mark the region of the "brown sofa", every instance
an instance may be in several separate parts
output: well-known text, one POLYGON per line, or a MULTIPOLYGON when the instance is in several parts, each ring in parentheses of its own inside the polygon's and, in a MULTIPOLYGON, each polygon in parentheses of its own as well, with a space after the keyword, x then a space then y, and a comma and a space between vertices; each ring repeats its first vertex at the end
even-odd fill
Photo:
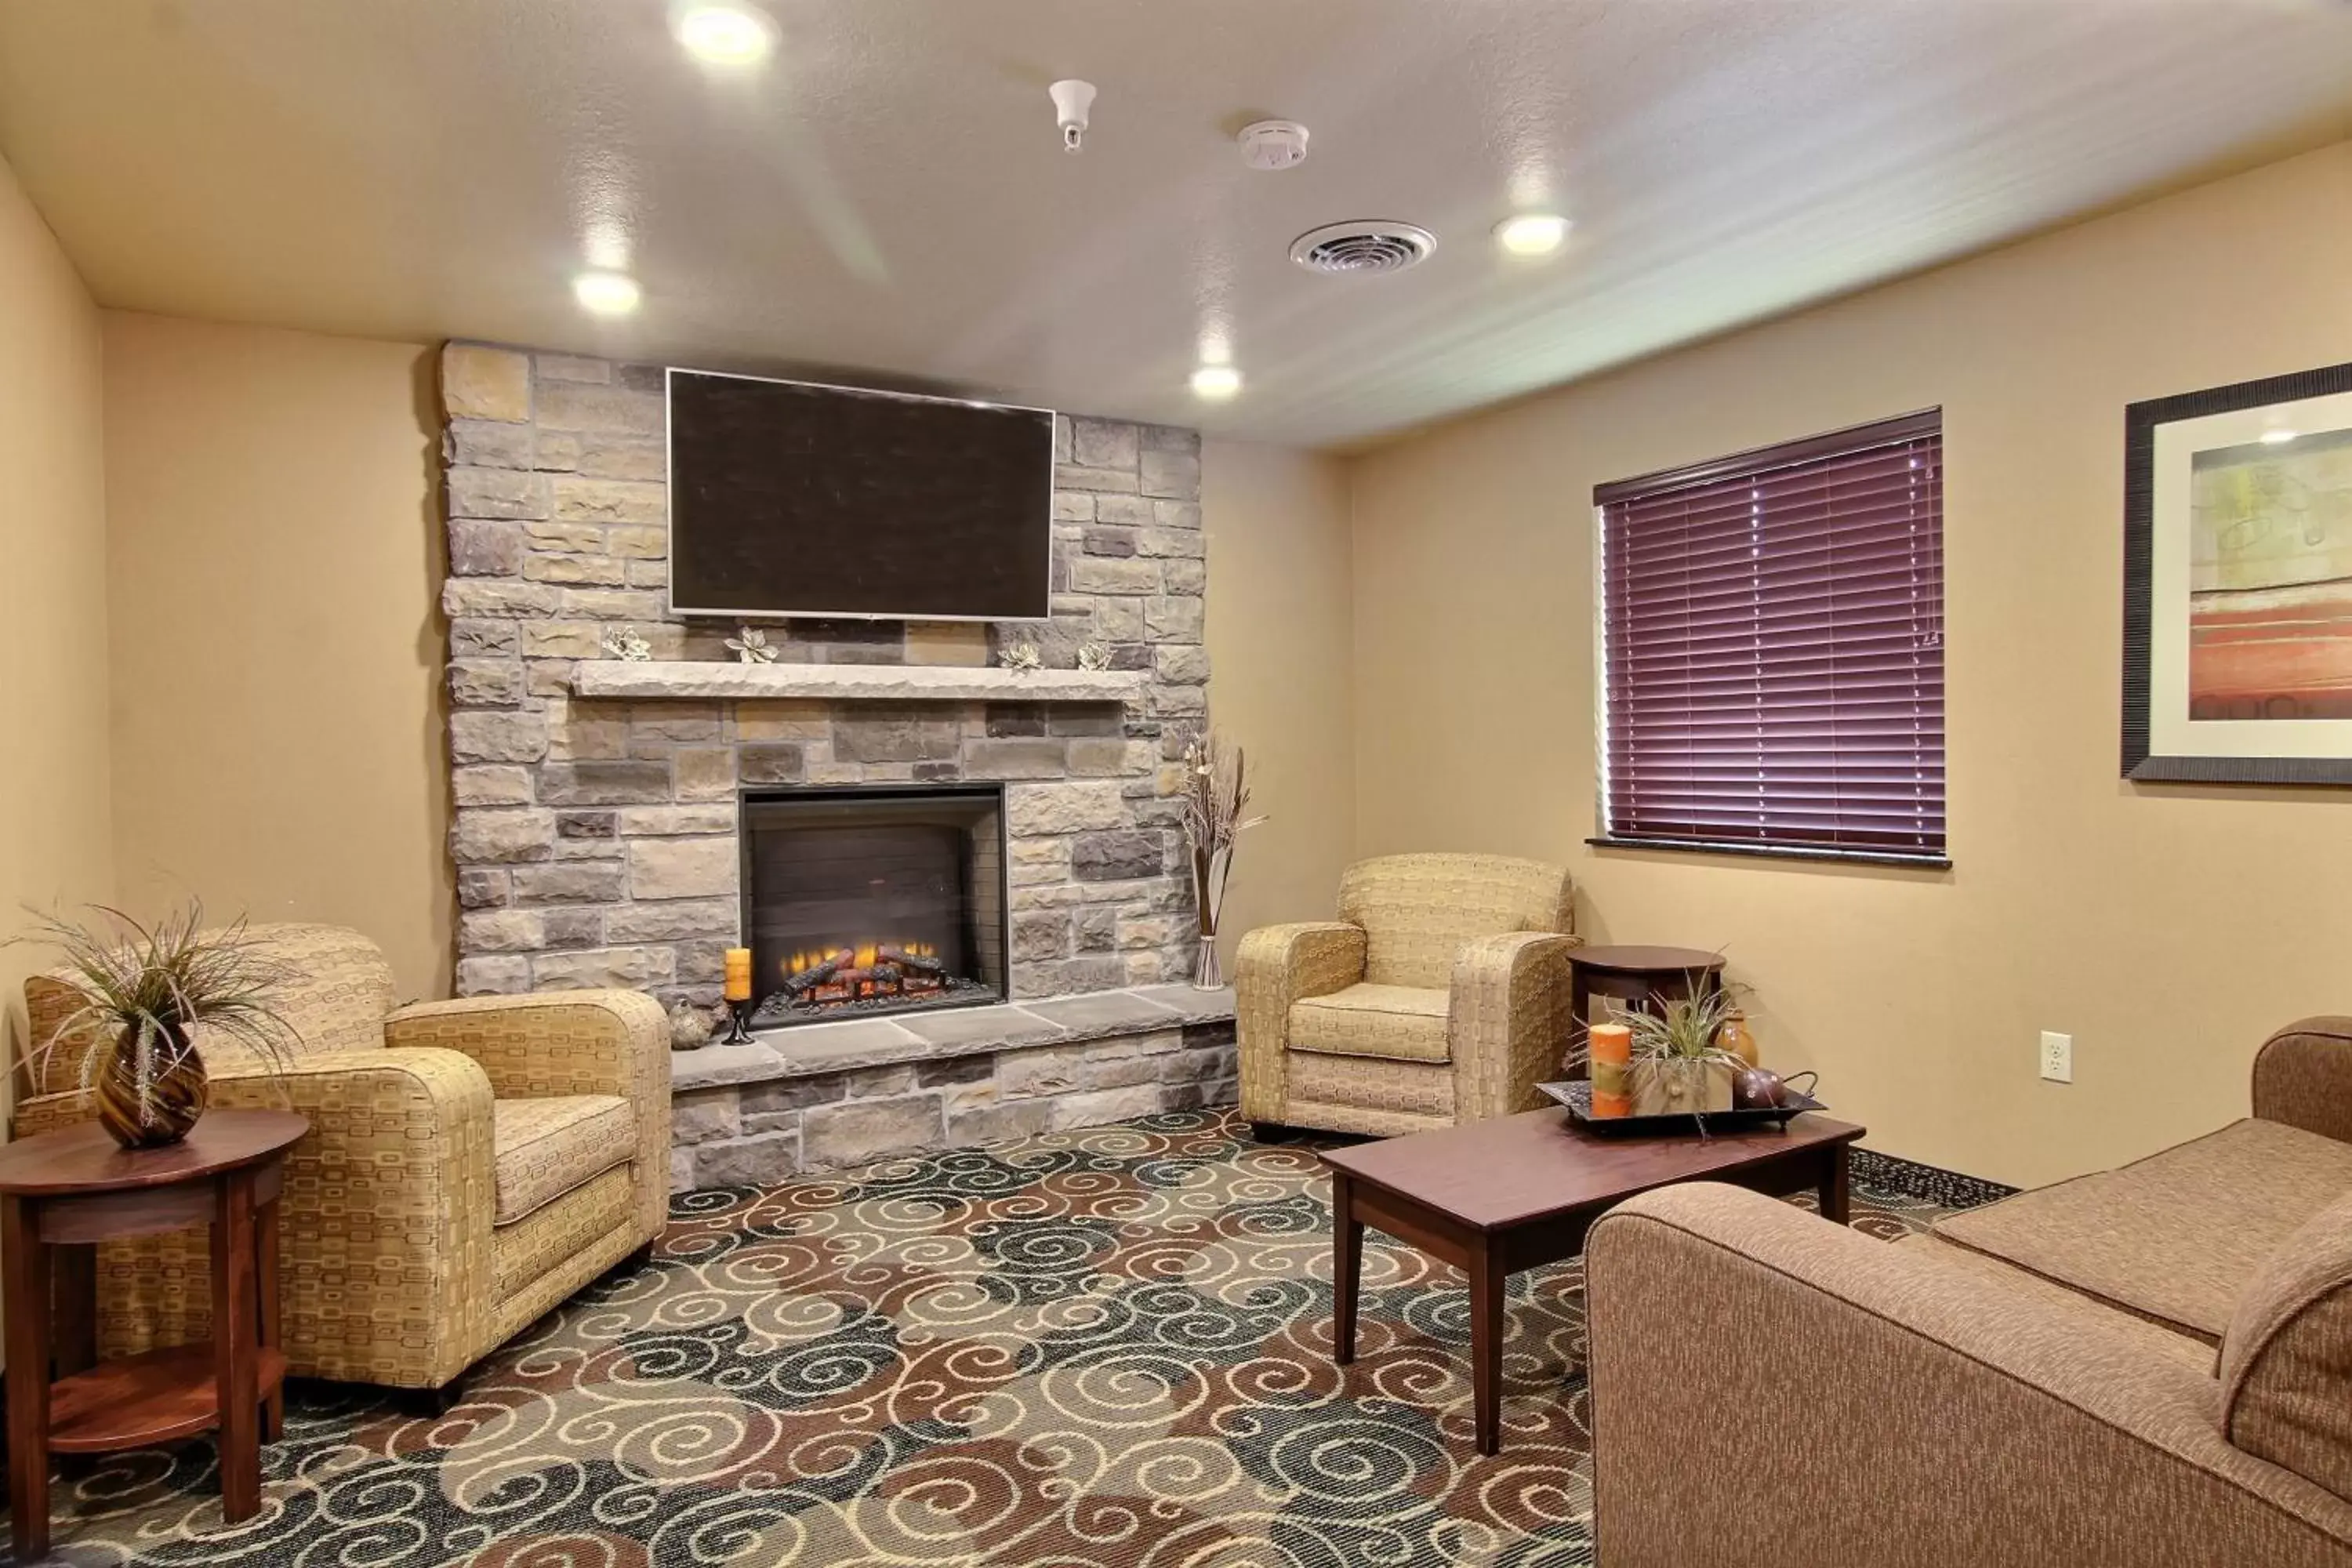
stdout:
MULTIPOLYGON (((471 1364, 656 1237, 667 1218, 670 1105, 667 1018, 650 996, 606 989, 394 1005, 394 977, 381 951, 360 932, 313 924, 252 926, 253 942, 294 974, 275 1003, 299 1039, 289 1066, 275 1077, 232 1042, 197 1037, 208 1063, 213 1107, 289 1108, 310 1118, 312 1130, 288 1157, 281 1212, 285 1352, 294 1374, 423 1390, 449 1388, 471 1364)), ((100 1340, 106 1354, 124 1354, 204 1337, 210 1319, 200 1231, 109 1243, 100 1247, 100 1340)), ((15 1137, 88 1121, 93 1113, 78 1078, 82 1047, 68 1037, 14 1110, 15 1137)), ((34 975, 25 986, 33 1039, 50 1038, 79 1004, 60 976, 34 975)))
POLYGON ((1413 854, 1371 858, 1348 868, 1339 889, 1338 921, 1277 925, 1249 931, 1238 949, 1235 977, 1242 1110, 1255 1122, 1384 1137, 1433 1129, 1533 1108, 1536 1083, 1557 1072, 1567 1037, 1570 950, 1574 947, 1572 888, 1564 868, 1528 859, 1468 854, 1413 854))
POLYGON ((2352 1018, 2291 1025, 2265 1043, 2253 1066, 2253 1117, 2146 1160, 1947 1217, 1929 1234, 1889 1245, 1753 1194, 1713 1184, 1679 1187, 1635 1198, 1596 1224, 1587 1247, 1596 1530, 1603 1568, 1952 1564, 2096 1568, 2352 1564, 2352 1018))

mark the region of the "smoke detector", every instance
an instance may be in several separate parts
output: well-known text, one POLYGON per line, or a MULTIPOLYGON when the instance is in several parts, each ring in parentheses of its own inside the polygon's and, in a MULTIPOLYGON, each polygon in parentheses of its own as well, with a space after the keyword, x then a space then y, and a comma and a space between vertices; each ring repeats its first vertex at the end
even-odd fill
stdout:
POLYGON ((1245 164, 1252 169, 1271 172, 1291 169, 1306 160, 1309 132, 1304 125, 1286 120, 1270 120, 1253 122, 1239 132, 1237 140, 1245 164))
POLYGON ((1291 260, 1311 271, 1333 274, 1388 273, 1403 270, 1423 261, 1436 247, 1435 236, 1414 225, 1388 221, 1356 221, 1330 225, 1312 230, 1296 238, 1288 251, 1291 260))

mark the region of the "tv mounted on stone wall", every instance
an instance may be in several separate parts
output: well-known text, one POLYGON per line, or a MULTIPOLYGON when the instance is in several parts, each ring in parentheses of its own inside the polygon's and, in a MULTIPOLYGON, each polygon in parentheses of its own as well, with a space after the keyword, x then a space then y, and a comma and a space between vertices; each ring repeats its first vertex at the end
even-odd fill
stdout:
POLYGON ((671 608, 683 615, 946 619, 1043 619, 1048 614, 1054 416, 1051 411, 671 368, 667 373, 671 608))

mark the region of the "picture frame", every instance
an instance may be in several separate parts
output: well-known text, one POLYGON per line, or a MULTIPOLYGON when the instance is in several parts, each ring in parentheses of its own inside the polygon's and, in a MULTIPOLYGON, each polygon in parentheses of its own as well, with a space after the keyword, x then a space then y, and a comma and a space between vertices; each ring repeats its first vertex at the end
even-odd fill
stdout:
POLYGON ((2126 413, 2122 775, 2136 782, 2352 784, 2352 363, 2132 404, 2126 413))

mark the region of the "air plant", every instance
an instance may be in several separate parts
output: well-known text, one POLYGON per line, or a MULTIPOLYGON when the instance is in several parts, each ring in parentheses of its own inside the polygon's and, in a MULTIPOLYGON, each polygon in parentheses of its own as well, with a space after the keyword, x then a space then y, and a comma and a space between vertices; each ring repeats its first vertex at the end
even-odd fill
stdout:
POLYGON ((1623 1005, 1612 998, 1605 1003, 1612 1021, 1626 1026, 1632 1035, 1632 1058, 1637 1061, 1725 1061, 1737 1068, 1747 1065, 1739 1057, 1716 1044, 1718 1032, 1739 1005, 1734 986, 1703 986, 1704 976, 1692 976, 1691 995, 1657 1000, 1654 1009, 1623 1005))
MULTIPOLYGON (((1719 1032, 1738 1008, 1743 987, 1706 984, 1706 975, 1691 974, 1687 995, 1670 998, 1653 995, 1651 1007, 1627 1005, 1612 999, 1604 1003, 1611 1021, 1629 1029, 1632 1067, 1637 1073, 1645 1068, 1674 1100, 1699 1093, 1699 1087, 1719 1068, 1725 1075, 1735 1075, 1748 1065, 1738 1054, 1717 1044, 1719 1032)), ((1704 1110, 1696 1106, 1683 1107, 1699 1119, 1700 1131, 1705 1131, 1704 1110)))
POLYGON ((1111 668, 1111 652, 1102 644, 1092 642, 1080 644, 1076 651, 1076 668, 1087 671, 1105 671, 1111 668))
POLYGON ((34 910, 35 929, 14 941, 52 943, 64 953, 67 983, 81 995, 81 1005, 61 1019, 47 1039, 29 1044, 26 1060, 37 1075, 56 1053, 79 1041, 86 1048, 77 1068, 83 1088, 93 1087, 111 1054, 101 1043, 110 1033, 121 1041, 142 1089, 179 1067, 196 1052, 194 1026, 247 1048, 273 1077, 289 1065, 299 1037, 271 1003, 275 993, 293 976, 290 968, 261 951, 242 918, 226 928, 205 930, 202 903, 193 900, 148 925, 110 906, 89 906, 100 921, 83 923, 34 910))
POLYGON ((1032 643, 1024 642, 1009 646, 1000 653, 999 661, 1002 667, 1009 670, 1024 673, 1032 672, 1040 668, 1042 660, 1038 648, 1032 643))
POLYGON ((1266 820, 1264 816, 1244 816, 1251 797, 1246 783, 1244 751, 1239 745, 1226 746, 1213 730, 1202 729, 1190 737, 1182 756, 1181 820, 1187 841, 1200 945, 1194 984, 1210 987, 1221 984, 1213 942, 1234 847, 1240 833, 1266 820))

